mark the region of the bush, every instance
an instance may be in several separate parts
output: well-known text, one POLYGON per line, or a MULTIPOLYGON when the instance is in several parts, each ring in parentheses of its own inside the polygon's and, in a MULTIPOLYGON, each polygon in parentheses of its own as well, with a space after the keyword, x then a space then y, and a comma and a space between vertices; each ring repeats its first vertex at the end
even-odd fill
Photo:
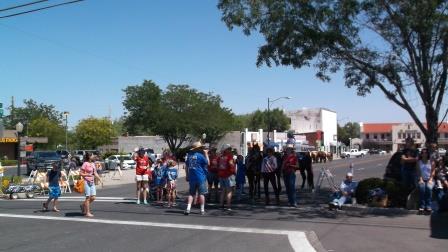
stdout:
POLYGON ((17 165, 17 160, 0 160, 0 161, 3 167, 4 166, 10 166, 17 165))
POLYGON ((382 188, 383 184, 383 180, 379 178, 368 178, 359 182, 355 194, 357 203, 364 204, 368 203, 368 199, 369 191, 375 188, 382 188))
POLYGON ((376 188, 380 188, 386 191, 388 198, 388 206, 393 207, 405 207, 407 199, 407 192, 405 187, 400 183, 393 180, 387 180, 389 179, 384 180, 379 178, 369 178, 363 180, 359 182, 356 192, 356 198, 358 203, 363 204, 368 203, 368 199, 369 191, 376 188))

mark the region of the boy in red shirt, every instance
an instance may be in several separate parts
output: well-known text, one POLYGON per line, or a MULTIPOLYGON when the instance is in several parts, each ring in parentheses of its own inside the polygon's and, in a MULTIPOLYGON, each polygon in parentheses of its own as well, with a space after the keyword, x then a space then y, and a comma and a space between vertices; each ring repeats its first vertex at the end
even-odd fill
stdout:
POLYGON ((218 175, 220 183, 221 191, 221 196, 220 203, 222 208, 224 208, 224 198, 226 198, 227 208, 226 210, 231 211, 231 203, 233 187, 235 186, 235 165, 232 152, 231 151, 231 146, 227 144, 221 148, 222 153, 219 158, 218 165, 218 175))

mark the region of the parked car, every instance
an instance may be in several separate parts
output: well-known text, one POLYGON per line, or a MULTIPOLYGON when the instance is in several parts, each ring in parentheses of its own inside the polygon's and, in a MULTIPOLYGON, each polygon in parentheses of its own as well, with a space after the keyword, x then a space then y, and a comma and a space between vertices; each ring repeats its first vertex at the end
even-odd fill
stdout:
POLYGON ((387 154, 388 153, 384 150, 378 150, 378 154, 383 155, 387 154))
POLYGON ((134 169, 136 168, 136 164, 134 160, 128 155, 112 155, 105 159, 104 161, 106 165, 106 169, 109 169, 113 167, 113 165, 119 166, 122 165, 121 169, 134 169))
POLYGON ((373 154, 379 154, 380 150, 378 149, 371 149, 371 151, 370 149, 368 153, 372 155, 373 154))
POLYGON ((54 151, 35 151, 28 157, 27 162, 27 174, 29 174, 32 170, 41 169, 52 169, 52 163, 57 162, 61 162, 62 159, 58 153, 54 151))
POLYGON ((356 149, 351 149, 351 150, 347 152, 343 152, 341 153, 341 157, 345 158, 356 157, 363 157, 367 154, 364 150, 360 151, 356 149))

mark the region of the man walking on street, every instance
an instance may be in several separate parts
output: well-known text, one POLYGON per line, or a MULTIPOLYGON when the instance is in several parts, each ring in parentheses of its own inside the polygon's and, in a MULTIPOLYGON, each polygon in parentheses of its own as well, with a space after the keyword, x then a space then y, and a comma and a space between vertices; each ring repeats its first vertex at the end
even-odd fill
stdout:
POLYGON ((201 142, 195 142, 192 146, 191 151, 188 155, 186 162, 186 178, 189 183, 189 194, 188 199, 187 208, 184 212, 185 215, 189 215, 191 210, 191 206, 197 191, 199 195, 200 209, 201 215, 205 214, 205 195, 208 191, 207 185, 207 181, 208 165, 210 164, 207 150, 205 150, 201 142))

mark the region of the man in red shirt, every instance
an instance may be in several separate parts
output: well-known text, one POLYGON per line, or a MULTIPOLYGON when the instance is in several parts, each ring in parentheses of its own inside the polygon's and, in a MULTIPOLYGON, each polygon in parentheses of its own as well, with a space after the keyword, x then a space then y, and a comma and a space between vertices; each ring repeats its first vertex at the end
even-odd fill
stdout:
POLYGON ((148 183, 151 177, 151 172, 150 168, 152 164, 151 163, 150 159, 145 155, 145 151, 144 148, 139 148, 137 155, 133 156, 136 163, 136 174, 137 192, 136 190, 137 196, 137 204, 140 204, 140 196, 142 192, 143 194, 143 204, 148 204, 147 199, 148 187, 148 183))
POLYGON ((226 210, 231 211, 231 203, 233 187, 235 186, 235 165, 232 152, 231 146, 225 143, 221 149, 222 152, 218 162, 218 175, 220 183, 221 191, 221 196, 220 203, 222 208, 224 208, 224 198, 226 198, 227 207, 226 210))
POLYGON ((296 180, 296 172, 299 168, 297 157, 293 146, 288 144, 286 150, 286 155, 285 155, 283 160, 282 167, 283 176, 287 194, 288 196, 288 200, 289 206, 293 207, 297 207, 296 196, 295 182, 296 180))
POLYGON ((207 176, 209 192, 208 197, 208 201, 210 201, 212 192, 214 192, 216 202, 218 202, 219 194, 218 186, 219 184, 219 179, 217 174, 218 172, 218 165, 219 157, 216 152, 217 152, 217 148, 211 148, 209 154, 210 164, 208 167, 208 172, 207 176))

